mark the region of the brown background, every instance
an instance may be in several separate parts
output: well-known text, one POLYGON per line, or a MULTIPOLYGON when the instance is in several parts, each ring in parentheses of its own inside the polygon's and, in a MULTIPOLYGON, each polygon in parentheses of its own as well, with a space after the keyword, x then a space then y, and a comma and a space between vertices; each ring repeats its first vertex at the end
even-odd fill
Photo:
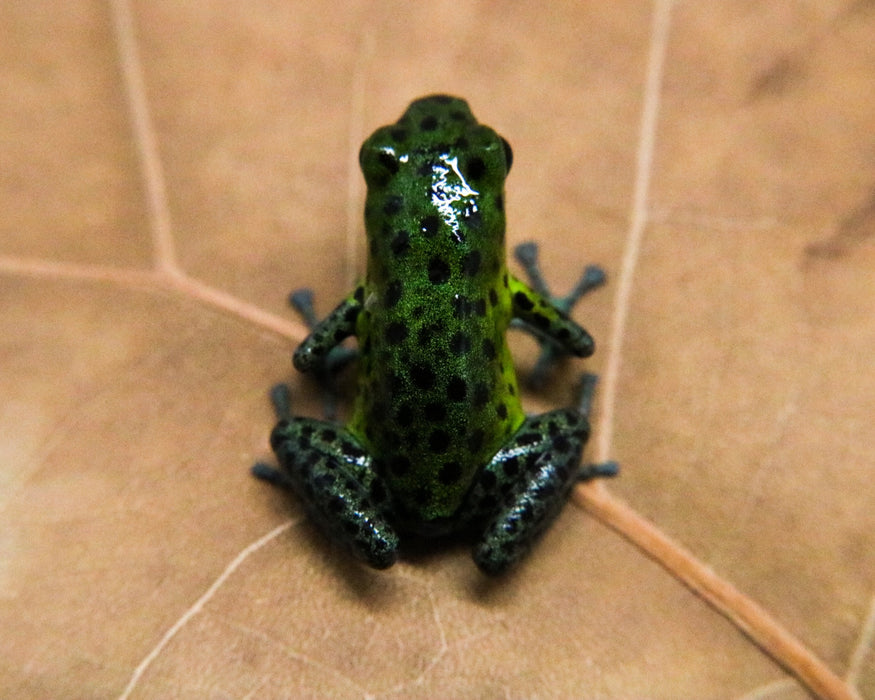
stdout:
MULTIPOLYGON (((318 391, 290 370, 289 351, 304 333, 283 302, 290 287, 312 284, 322 313, 344 294, 361 268, 361 182, 355 159, 359 143, 373 128, 397 118, 412 98, 438 90, 467 97, 476 115, 508 137, 516 153, 507 193, 510 241, 539 240, 548 277, 560 292, 571 286, 584 262, 601 261, 612 281, 575 312, 600 343, 591 371, 621 359, 616 384, 603 385, 592 459, 607 451, 624 469, 606 488, 769 613, 861 697, 875 698, 875 422, 875 3, 863 1, 676 2, 661 25, 648 2, 167 2, 124 2, 7 0, 0 5, 0 648, 0 697, 113 698, 129 687, 134 698, 323 697, 804 698, 808 692, 734 625, 575 499, 524 566, 502 582, 485 582, 461 546, 418 552, 385 574, 364 570, 313 533, 297 501, 249 478, 248 465, 267 456, 271 414, 264 391, 273 381, 290 379, 298 412, 319 415, 318 391), (623 284, 630 284, 625 328, 611 339, 623 284), (621 264, 638 230, 638 264, 624 276, 621 264), (662 60, 665 68, 648 99, 647 76, 662 60)), ((527 398, 531 411, 564 403, 582 363, 565 366, 545 393, 527 398)), ((532 363, 531 342, 514 340, 522 371, 532 363)))

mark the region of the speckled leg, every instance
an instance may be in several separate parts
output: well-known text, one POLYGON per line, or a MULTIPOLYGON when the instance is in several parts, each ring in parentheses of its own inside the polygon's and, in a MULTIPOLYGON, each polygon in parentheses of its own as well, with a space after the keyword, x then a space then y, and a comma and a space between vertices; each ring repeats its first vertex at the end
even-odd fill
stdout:
POLYGON ((527 419, 511 441, 495 455, 471 493, 471 511, 482 514, 491 513, 474 548, 473 555, 475 562, 484 573, 495 575, 503 573, 527 553, 536 539, 555 519, 566 499, 572 484, 577 480, 579 463, 583 446, 589 434, 587 419, 571 409, 562 409, 527 419))
MULTIPOLYGON (((602 268, 594 265, 587 266, 577 284, 568 295, 561 297, 553 296, 540 270, 538 259, 538 246, 533 241, 518 245, 514 250, 514 255, 524 270, 532 289, 547 299, 563 313, 568 314, 581 297, 606 283, 606 275, 602 268)), ((551 370, 562 357, 568 355, 567 351, 554 339, 540 332, 538 328, 522 322, 514 323, 532 334, 541 346, 541 353, 525 382, 532 388, 538 389, 545 383, 551 370)))
POLYGON ((386 519, 384 510, 388 503, 388 493, 381 479, 372 470, 370 457, 353 435, 338 425, 313 419, 289 416, 287 391, 275 387, 271 394, 280 419, 271 435, 271 445, 277 456, 282 472, 262 464, 254 465, 253 475, 272 483, 290 488, 302 499, 311 517, 328 537, 351 550, 356 557, 379 569, 390 567, 397 559, 398 537, 386 519))
POLYGON ((588 417, 596 380, 595 374, 583 377, 579 410, 563 409, 528 418, 511 440, 493 458, 471 491, 468 505, 474 518, 485 522, 472 556, 480 569, 490 575, 501 574, 521 559, 529 550, 536 539, 557 517, 573 484, 579 480, 616 475, 618 466, 612 462, 583 468, 579 466, 582 451, 590 432, 588 417))

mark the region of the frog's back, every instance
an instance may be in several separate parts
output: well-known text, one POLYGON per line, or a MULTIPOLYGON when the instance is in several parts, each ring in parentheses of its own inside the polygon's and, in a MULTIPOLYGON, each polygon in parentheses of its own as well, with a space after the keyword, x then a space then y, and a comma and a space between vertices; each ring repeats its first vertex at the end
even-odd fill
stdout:
POLYGON ((504 247, 503 185, 510 163, 510 148, 493 130, 476 122, 463 99, 435 96, 415 101, 398 123, 378 130, 362 147, 361 164, 369 187, 365 215, 369 249, 363 312, 359 315, 360 390, 351 427, 368 445, 398 502, 399 509, 412 529, 432 530, 456 511, 476 474, 523 421, 514 372, 504 337, 511 315, 504 247))

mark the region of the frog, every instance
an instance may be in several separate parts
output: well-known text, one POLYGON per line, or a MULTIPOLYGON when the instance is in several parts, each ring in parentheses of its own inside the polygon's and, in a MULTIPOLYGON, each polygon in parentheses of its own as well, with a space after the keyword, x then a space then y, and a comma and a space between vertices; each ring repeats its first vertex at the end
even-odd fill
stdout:
MULTIPOLYGON (((293 365, 300 372, 322 374, 350 335, 357 339, 356 394, 348 423, 291 415, 288 387, 281 385, 271 392, 278 421, 269 438, 280 469, 261 463, 252 468, 256 477, 293 490, 318 528, 357 559, 376 569, 387 569, 397 561, 403 537, 424 538, 466 535, 473 541, 472 559, 483 573, 495 577, 514 567, 558 516, 575 482, 616 473, 615 463, 581 468, 581 454, 591 432, 588 416, 594 383, 590 381, 580 405, 527 416, 506 337, 512 321, 526 327, 556 356, 590 357, 596 349, 593 338, 548 291, 531 260, 532 248, 519 248, 519 257, 528 257, 529 284, 510 272, 506 262, 505 182, 514 158, 507 139, 475 119, 465 99, 437 93, 413 101, 397 122, 377 129, 360 148, 359 161, 367 187, 364 209, 367 256, 364 278, 321 322, 312 321, 310 333, 293 353, 293 365)), ((577 296, 601 283, 591 277, 577 296)))

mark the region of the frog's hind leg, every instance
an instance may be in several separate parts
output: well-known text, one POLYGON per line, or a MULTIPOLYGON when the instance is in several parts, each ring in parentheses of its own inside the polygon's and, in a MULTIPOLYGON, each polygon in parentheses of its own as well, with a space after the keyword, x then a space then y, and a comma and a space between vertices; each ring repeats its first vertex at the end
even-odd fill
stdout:
POLYGON ((585 375, 580 410, 562 409, 540 415, 528 417, 515 435, 493 458, 472 489, 468 504, 474 518, 481 518, 485 523, 473 552, 474 559, 480 569, 490 575, 501 574, 522 558, 529 550, 536 539, 557 517, 573 484, 582 479, 616 475, 618 466, 614 463, 579 468, 581 453, 589 435, 588 413, 595 382, 595 375, 585 375))
MULTIPOLYGON (((571 486, 581 480, 615 476, 618 472, 617 463, 609 462, 578 468, 579 452, 575 455, 574 438, 568 439, 571 446, 566 453, 549 446, 542 453, 530 455, 521 463, 513 458, 498 461, 505 480, 498 479, 500 490, 509 492, 507 496, 484 497, 487 502, 500 502, 498 510, 487 522, 473 550, 474 561, 483 572, 493 576, 503 574, 524 557, 538 538, 556 519, 567 499, 571 486), (524 472, 516 487, 508 486, 509 473, 520 471, 524 472)), ((562 423, 562 417, 547 414, 539 418, 562 423)), ((531 423, 523 429, 539 428, 538 423, 531 423)))
POLYGON ((281 471, 259 462, 252 469, 253 475, 270 483, 290 489, 296 493, 317 525, 329 538, 351 550, 356 557, 377 569, 390 567, 397 560, 398 536, 385 517, 389 496, 381 478, 372 469, 371 458, 353 435, 338 425, 313 419, 289 416, 287 389, 281 385, 272 389, 271 396, 280 419, 271 435, 271 445, 277 456, 281 471))
MULTIPOLYGON (((566 314, 570 313, 576 303, 587 293, 605 284, 607 279, 606 274, 600 266, 590 265, 585 268, 578 282, 568 295, 561 297, 553 296, 541 272, 538 260, 538 245, 533 242, 527 242, 517 246, 514 250, 515 257, 522 267, 533 290, 550 300, 552 304, 566 314)), ((539 356, 526 381, 531 388, 537 389, 544 385, 552 368, 556 365, 559 359, 568 354, 559 343, 523 322, 521 326, 535 337, 541 348, 539 356)))
POLYGON ((472 552, 475 562, 484 573, 495 575, 503 573, 527 553, 536 539, 556 518, 577 476, 578 466, 583 446, 588 436, 589 428, 585 418, 572 409, 563 409, 540 415, 529 417, 507 445, 496 454, 472 490, 470 506, 475 513, 491 513, 472 552))

